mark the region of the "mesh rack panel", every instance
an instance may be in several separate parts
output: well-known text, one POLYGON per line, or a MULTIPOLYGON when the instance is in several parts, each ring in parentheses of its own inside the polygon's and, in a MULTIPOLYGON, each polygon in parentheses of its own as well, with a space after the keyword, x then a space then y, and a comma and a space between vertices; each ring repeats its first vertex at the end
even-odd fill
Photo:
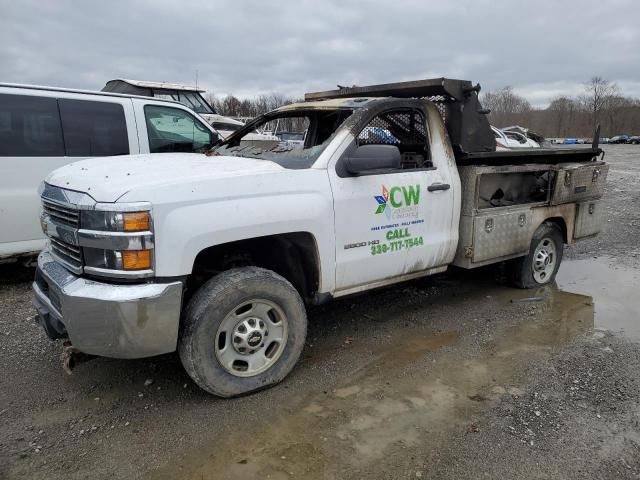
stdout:
POLYGON ((360 145, 373 144, 388 144, 392 145, 407 144, 411 145, 418 144, 424 144, 426 141, 425 122, 423 117, 419 112, 413 111, 397 111, 376 116, 358 135, 358 142, 360 145))

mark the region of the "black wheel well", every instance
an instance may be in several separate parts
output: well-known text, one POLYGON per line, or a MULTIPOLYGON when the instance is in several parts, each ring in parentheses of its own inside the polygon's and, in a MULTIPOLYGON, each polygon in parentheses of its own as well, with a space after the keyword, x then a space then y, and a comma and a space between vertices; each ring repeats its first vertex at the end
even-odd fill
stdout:
POLYGON ((245 239, 209 247, 198 253, 187 283, 187 290, 191 293, 210 278, 218 273, 235 267, 254 266, 265 268, 274 271, 289 281, 298 291, 304 300, 311 300, 319 288, 320 276, 319 258, 315 239, 311 233, 305 232, 288 233, 245 239))
POLYGON ((563 241, 566 245, 568 242, 568 231, 566 223, 563 217, 554 217, 546 219, 544 223, 555 225, 559 228, 563 237, 563 241))

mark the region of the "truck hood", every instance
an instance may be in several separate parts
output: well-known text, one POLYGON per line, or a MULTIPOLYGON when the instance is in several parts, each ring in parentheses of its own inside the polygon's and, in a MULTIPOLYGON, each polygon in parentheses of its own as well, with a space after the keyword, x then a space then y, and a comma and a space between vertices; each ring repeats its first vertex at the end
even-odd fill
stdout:
POLYGON ((212 179, 254 175, 285 170, 279 165, 270 161, 239 157, 219 156, 208 157, 203 154, 181 153, 166 153, 96 158, 75 162, 54 171, 44 180, 51 185, 87 193, 98 202, 114 202, 128 192, 142 187, 163 186, 212 179))

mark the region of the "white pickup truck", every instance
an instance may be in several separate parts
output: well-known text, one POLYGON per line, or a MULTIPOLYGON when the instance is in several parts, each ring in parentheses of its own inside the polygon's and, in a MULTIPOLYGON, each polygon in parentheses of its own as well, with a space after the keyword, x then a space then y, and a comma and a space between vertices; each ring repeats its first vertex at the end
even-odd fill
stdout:
POLYGON ((517 287, 534 287, 552 283, 562 258, 563 245, 598 232, 601 198, 608 166, 598 158, 602 151, 595 146, 571 150, 496 151, 495 140, 477 96, 479 89, 467 81, 434 79, 306 94, 306 102, 285 106, 254 120, 206 154, 127 155, 109 160, 84 160, 53 171, 42 185, 42 224, 51 243, 40 255, 33 288, 40 321, 51 338, 69 338, 68 351, 108 357, 136 358, 178 351, 186 371, 201 388, 219 396, 235 396, 279 383, 292 370, 304 346, 307 320, 305 305, 445 271, 452 264, 466 269, 507 260, 517 287), (282 144, 268 150, 244 143, 241 138, 266 122, 292 117, 306 125, 305 145, 282 144))

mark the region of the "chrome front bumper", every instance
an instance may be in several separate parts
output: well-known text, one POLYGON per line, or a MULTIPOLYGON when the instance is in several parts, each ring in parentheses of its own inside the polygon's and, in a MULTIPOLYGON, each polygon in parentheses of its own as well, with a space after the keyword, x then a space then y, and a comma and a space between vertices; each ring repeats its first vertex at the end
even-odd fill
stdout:
POLYGON ((116 358, 140 358, 176 351, 183 287, 183 282, 133 284, 129 285, 103 283, 79 277, 68 271, 45 250, 38 256, 38 267, 33 285, 34 303, 43 326, 48 335, 53 338, 68 335, 73 346, 83 353, 116 358))

